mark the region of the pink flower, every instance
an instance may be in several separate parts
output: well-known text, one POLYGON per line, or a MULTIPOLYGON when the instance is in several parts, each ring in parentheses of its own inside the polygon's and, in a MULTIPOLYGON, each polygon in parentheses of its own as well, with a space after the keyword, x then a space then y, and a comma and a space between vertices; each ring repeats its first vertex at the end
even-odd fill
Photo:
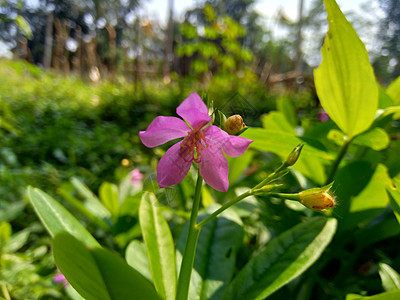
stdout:
POLYGON ((57 283, 63 283, 63 286, 64 288, 68 286, 69 284, 69 283, 65 277, 62 273, 58 273, 53 277, 53 281, 57 283))
POLYGON ((193 92, 176 109, 177 114, 185 120, 175 117, 158 116, 151 122, 146 131, 139 132, 140 139, 145 146, 150 147, 155 147, 165 143, 171 140, 184 137, 184 139, 174 145, 166 151, 165 155, 161 158, 157 167, 157 180, 161 188, 170 186, 181 182, 188 172, 193 161, 199 164, 200 173, 206 183, 215 189, 221 191, 227 191, 229 186, 228 173, 229 175, 229 168, 227 160, 221 150, 231 157, 236 157, 242 155, 252 141, 242 137, 230 135, 218 127, 209 124, 211 117, 209 116, 207 107, 197 93, 193 92))
POLYGON ((142 178, 143 180, 143 174, 138 170, 140 169, 135 168, 130 172, 131 178, 131 184, 135 186, 140 185, 142 178))
POLYGON ((318 112, 316 116, 321 122, 325 122, 329 120, 330 118, 326 111, 322 109, 321 108, 320 112, 318 112))

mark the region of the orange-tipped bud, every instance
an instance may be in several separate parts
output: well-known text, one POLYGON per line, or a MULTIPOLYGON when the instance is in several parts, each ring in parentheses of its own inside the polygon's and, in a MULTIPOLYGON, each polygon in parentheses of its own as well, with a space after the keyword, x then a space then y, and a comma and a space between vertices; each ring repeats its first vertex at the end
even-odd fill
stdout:
POLYGON ((245 126, 245 125, 241 116, 237 114, 231 116, 224 122, 223 127, 224 130, 231 135, 234 135, 239 133, 245 126))
POLYGON ((334 198, 329 192, 328 192, 332 185, 331 183, 330 185, 320 188, 315 188, 303 191, 299 193, 299 202, 311 209, 318 210, 323 210, 329 208, 330 208, 336 205, 334 198))

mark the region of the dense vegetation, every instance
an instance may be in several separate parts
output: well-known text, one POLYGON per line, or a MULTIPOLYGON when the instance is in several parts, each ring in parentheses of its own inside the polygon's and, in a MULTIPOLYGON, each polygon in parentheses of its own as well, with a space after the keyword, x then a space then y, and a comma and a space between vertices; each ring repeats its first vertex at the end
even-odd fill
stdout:
MULTIPOLYGON (((299 73, 297 62, 276 43, 257 50, 250 35, 238 22, 245 17, 215 1, 189 13, 198 21, 181 24, 176 56, 181 58, 179 67, 171 63, 167 76, 120 76, 109 50, 103 53, 101 75, 110 74, 109 80, 93 80, 86 74, 64 75, 60 68, 49 71, 20 60, 0 60, 0 93, 0 297, 7 299, 81 299, 77 292, 89 299, 109 298, 126 299, 139 291, 142 297, 174 299, 178 280, 176 270, 181 263, 190 216, 197 199, 201 199, 199 222, 210 220, 201 230, 188 298, 224 299, 247 298, 298 299, 397 299, 400 287, 400 257, 398 251, 400 232, 400 163, 399 158, 400 78, 382 87, 376 80, 390 81, 398 72, 397 65, 378 69, 390 63, 385 60, 373 71, 364 45, 333 0, 325 0, 330 27, 322 51, 322 63, 312 76, 311 69, 303 64, 303 73, 299 73), (156 116, 176 116, 176 108, 192 91, 197 91, 209 108, 214 108, 214 122, 223 128, 223 115, 240 114, 249 128, 240 136, 253 140, 250 149, 238 158, 228 157, 230 187, 226 194, 199 183, 195 165, 179 184, 160 189, 156 179, 157 164, 173 142, 154 148, 145 147, 138 136, 139 131, 145 130, 156 116), (315 194, 332 199, 333 208, 317 210, 299 197, 311 194, 311 203, 315 194), (218 208, 236 201, 240 195, 249 195, 214 219, 207 219, 218 208), (263 72, 274 57, 289 62, 290 66, 276 63, 266 78, 263 72), (264 50, 267 55, 258 57, 265 68, 252 68, 251 63, 264 50), (304 145, 300 155, 294 159, 290 153, 299 144, 304 145), (196 30, 201 23, 204 33, 196 30), (71 283, 66 284, 64 274, 71 283)), ((137 1, 127 1, 133 10, 137 1)), ((160 67, 160 56, 152 61, 160 67)), ((384 57, 392 58, 395 48, 384 57)), ((63 13, 57 5, 55 15, 63 13)), ((30 19, 21 8, 20 15, 30 19)), ((395 37, 386 39, 390 46, 395 37)))

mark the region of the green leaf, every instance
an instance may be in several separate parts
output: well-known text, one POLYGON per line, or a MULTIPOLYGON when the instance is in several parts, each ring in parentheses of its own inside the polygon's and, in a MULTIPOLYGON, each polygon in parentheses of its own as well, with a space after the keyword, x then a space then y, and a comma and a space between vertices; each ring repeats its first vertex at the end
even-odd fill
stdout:
POLYGON ((393 100, 395 105, 400 105, 400 76, 395 80, 393 81, 387 89, 386 92, 391 98, 393 100))
POLYGON ((99 190, 99 195, 100 199, 103 204, 114 217, 118 215, 119 208, 118 187, 115 185, 111 183, 107 182, 103 182, 100 187, 99 190))
POLYGON ((334 190, 337 196, 339 205, 336 206, 334 212, 343 219, 340 224, 341 229, 349 229, 353 228, 362 222, 365 224, 387 207, 389 200, 386 189, 391 183, 388 175, 386 166, 379 164, 376 168, 364 161, 359 161, 349 164, 341 169, 335 177, 335 181, 334 190))
POLYGON ((125 257, 128 264, 129 265, 139 272, 152 283, 152 279, 149 262, 146 250, 145 245, 137 240, 132 240, 126 248, 125 257))
POLYGON ((130 267, 116 254, 101 248, 88 249, 84 244, 68 233, 62 233, 55 236, 53 243, 53 253, 56 264, 68 281, 81 296, 87 300, 110 299, 115 300, 138 299, 159 299, 154 288, 148 280, 143 277, 140 273, 130 267))
MULTIPOLYGON (((286 159, 288 154, 299 144, 305 142, 294 135, 294 131, 292 132, 282 131, 284 130, 277 131, 278 124, 271 129, 253 128, 249 128, 242 136, 254 141, 251 145, 251 147, 262 151, 272 152, 280 156, 282 160, 286 159)), ((315 181, 317 184, 324 184, 326 176, 323 165, 327 160, 333 160, 333 156, 331 154, 313 147, 307 144, 302 151, 300 158, 293 167, 296 170, 315 181)))
POLYGON ((355 299, 375 300, 398 300, 400 297, 400 290, 395 290, 397 291, 393 291, 381 293, 373 296, 368 297, 356 298, 355 299))
MULTIPOLYGON (((305 142, 290 133, 284 132, 283 131, 279 132, 266 129, 258 128, 249 128, 242 136, 246 138, 251 139, 254 141, 250 146, 254 148, 262 151, 266 151, 275 153, 285 158, 297 145, 305 142)), ((305 156, 312 157, 320 158, 324 160, 333 160, 334 158, 332 154, 326 152, 313 147, 307 144, 302 151, 301 157, 305 156)))
POLYGON ((289 123, 283 114, 283 113, 277 111, 274 111, 262 116, 261 121, 262 119, 263 128, 264 128, 271 131, 278 132, 282 132, 289 133, 293 135, 295 135, 295 131, 293 126, 289 123))
POLYGON ((357 35, 351 24, 347 21, 345 17, 334 0, 324 0, 328 16, 329 28, 325 42, 321 49, 322 57, 322 62, 319 67, 314 72, 316 90, 322 106, 327 112, 331 118, 349 138, 351 138, 363 132, 369 128, 373 121, 378 105, 378 88, 365 46, 357 35))
POLYGON ((91 213, 104 220, 112 218, 111 217, 111 213, 106 209, 95 195, 91 192, 89 188, 85 185, 78 179, 74 177, 74 178, 71 179, 71 182, 74 186, 78 192, 84 199, 84 203, 86 207, 91 213))
POLYGON ((298 125, 298 121, 297 116, 294 105, 293 104, 290 98, 284 97, 282 97, 277 100, 277 109, 284 115, 287 122, 294 128, 298 125))
POLYGON ((30 39, 32 36, 32 31, 30 26, 26 19, 23 16, 19 15, 14 19, 14 20, 18 26, 22 31, 24 36, 28 39, 30 39))
MULTIPOLYGON (((218 217, 214 219, 202 228, 199 237, 191 279, 189 291, 189 299, 219 299, 226 288, 232 276, 235 269, 236 256, 243 240, 243 229, 241 219, 232 210, 226 210, 218 217)), ((178 265, 180 265, 182 253, 183 253, 187 234, 187 224, 180 236, 177 245, 178 252, 177 257, 178 265)), ((218 205, 213 205, 208 207, 204 212, 211 213, 220 206, 218 205)), ((203 214, 198 218, 201 220, 208 216, 203 214)))
POLYGON ((58 234, 63 232, 67 232, 74 236, 84 243, 86 246, 93 247, 98 247, 100 246, 90 233, 80 224, 78 220, 59 203, 41 190, 32 187, 28 187, 28 196, 37 214, 51 236, 53 237, 58 234))
POLYGON ((70 204, 84 216, 89 220, 101 228, 106 231, 110 230, 110 225, 107 223, 102 219, 88 210, 84 204, 78 199, 70 194, 67 188, 63 187, 62 187, 58 190, 60 194, 61 195, 62 195, 66 201, 70 204))
POLYGON ((400 223, 400 189, 399 185, 395 185, 397 186, 388 186, 387 189, 387 193, 388 191, 391 206, 396 217, 398 222, 400 223))
POLYGON ((28 229, 24 229, 12 235, 4 247, 3 251, 7 253, 13 253, 23 247, 28 240, 30 234, 30 230, 28 229))
POLYGON ((0 222, 0 252, 2 252, 2 248, 6 245, 9 239, 11 238, 12 234, 12 229, 10 224, 6 222, 0 222))
POLYGON ((249 150, 239 157, 227 157, 227 158, 229 165, 229 181, 230 185, 232 185, 237 181, 244 171, 251 164, 254 153, 254 152, 249 150))
POLYGON ((319 258, 323 251, 328 245, 335 234, 337 223, 336 219, 317 218, 308 219, 307 222, 299 224, 269 242, 265 248, 252 258, 233 280, 221 299, 263 299, 270 295, 278 289, 300 275, 306 270, 319 258))
POLYGON ((157 291, 163 299, 174 299, 176 294, 176 264, 174 242, 168 225, 162 214, 157 200, 154 194, 147 192, 143 194, 139 210, 139 220, 149 259, 152 277, 157 291))
POLYGON ((399 273, 395 271, 392 267, 384 263, 379 263, 379 274, 381 278, 383 287, 384 287, 384 290, 388 292, 389 291, 399 290, 400 288, 400 277, 399 273))
POLYGON ((377 127, 370 130, 368 131, 363 133, 358 136, 353 140, 353 144, 369 147, 374 150, 379 151, 384 149, 388 147, 389 145, 390 140, 388 134, 382 129, 377 127))

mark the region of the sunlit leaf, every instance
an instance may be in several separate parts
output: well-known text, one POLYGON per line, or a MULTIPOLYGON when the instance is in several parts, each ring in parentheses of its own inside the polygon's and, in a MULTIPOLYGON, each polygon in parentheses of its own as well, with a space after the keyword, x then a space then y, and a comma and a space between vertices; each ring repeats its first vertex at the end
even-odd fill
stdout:
POLYGON ((152 277, 157 291, 162 298, 167 299, 174 299, 176 292, 176 264, 174 242, 168 225, 159 208, 159 204, 154 194, 153 194, 147 192, 143 194, 139 210, 139 219, 141 228, 149 259, 152 277))
POLYGON ((387 292, 390 291, 399 290, 400 288, 400 277, 399 273, 390 266, 384 263, 379 263, 379 274, 381 278, 382 282, 382 285, 387 292))
POLYGON ((60 233, 67 232, 77 238, 87 246, 92 247, 98 247, 100 246, 90 233, 82 226, 78 220, 59 203, 41 190, 30 187, 28 187, 28 196, 37 214, 51 236, 55 236, 60 233))
POLYGON ((345 17, 334 0, 325 0, 324 2, 328 14, 329 30, 323 46, 321 50, 322 56, 322 62, 319 67, 314 72, 316 90, 322 106, 327 112, 331 118, 349 138, 351 138, 363 132, 369 128, 373 121, 378 105, 378 88, 372 68, 370 64, 368 54, 364 45, 357 35, 351 24, 347 21, 345 17))
POLYGON ((84 298, 88 300, 109 299, 115 300, 138 299, 159 299, 154 288, 150 282, 138 272, 125 263, 120 257, 113 253, 102 248, 97 247, 93 249, 88 248, 73 236, 65 232, 55 236, 53 243, 53 253, 56 264, 68 281, 80 294, 84 298))
POLYGON ((103 182, 105 183, 102 183, 99 189, 99 195, 100 199, 103 204, 113 216, 118 216, 119 206, 118 188, 117 186, 113 184, 108 182, 103 182))
POLYGON ((391 98, 393 100, 395 105, 400 105, 400 76, 395 80, 393 81, 387 89, 386 92, 391 98))
POLYGON ((126 249, 125 256, 127 263, 132 267, 139 272, 146 278, 151 282, 152 282, 152 278, 150 268, 148 257, 145 245, 137 240, 132 240, 129 244, 126 249))
POLYGON ((358 136, 353 140, 353 144, 370 147, 372 149, 378 151, 382 150, 388 147, 389 145, 390 140, 388 134, 382 129, 378 127, 363 133, 358 136))

